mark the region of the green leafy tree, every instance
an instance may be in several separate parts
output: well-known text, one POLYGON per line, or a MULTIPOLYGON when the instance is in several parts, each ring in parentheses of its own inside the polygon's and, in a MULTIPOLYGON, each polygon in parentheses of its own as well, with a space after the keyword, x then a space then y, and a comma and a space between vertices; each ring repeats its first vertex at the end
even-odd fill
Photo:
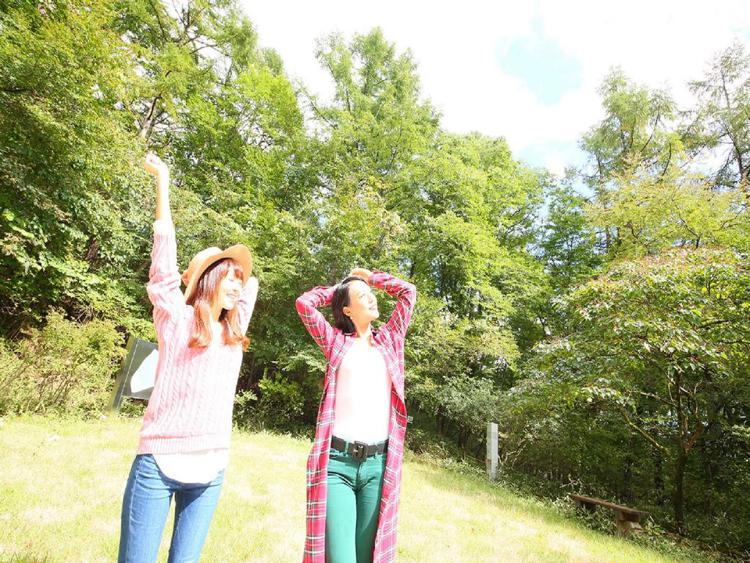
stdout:
POLYGON ((615 187, 602 193, 584 208, 590 225, 599 229, 616 232, 617 236, 608 249, 610 257, 652 255, 674 247, 695 248, 706 246, 725 246, 747 251, 750 231, 742 193, 735 191, 718 191, 701 175, 684 173, 677 169, 672 169, 666 173, 654 176, 642 171, 627 172, 617 176, 615 187))
POLYGON ((326 141, 321 147, 329 181, 334 181, 342 176, 353 175, 358 182, 369 182, 371 178, 387 179, 409 164, 413 156, 424 150, 437 131, 438 116, 430 104, 419 100, 420 88, 416 65, 410 52, 397 54, 395 46, 385 39, 380 29, 376 28, 367 34, 357 35, 348 43, 337 33, 319 41, 316 53, 319 62, 329 73, 334 83, 335 96, 332 104, 323 107, 312 95, 308 97, 315 115, 326 132, 326 141))
POLYGON ((698 151, 702 150, 717 151, 720 159, 720 165, 714 176, 714 185, 720 188, 740 189, 748 197, 750 166, 750 84, 750 55, 743 44, 736 42, 712 59, 709 69, 704 77, 690 84, 691 90, 699 99, 698 107, 694 112, 694 119, 688 130, 691 136, 691 144, 694 150, 698 151))
POLYGON ((586 213, 586 206, 589 200, 576 190, 568 178, 560 182, 552 182, 547 186, 546 199, 548 207, 546 216, 541 228, 539 244, 542 258, 551 278, 550 282, 557 292, 564 292, 592 275, 601 264, 603 257, 597 251, 596 232, 592 226, 586 213))
POLYGON ((20 2, 0 14, 0 170, 0 305, 6 334, 43 315, 48 306, 55 305, 84 316, 103 310, 114 316, 134 307, 133 299, 124 288, 133 278, 129 274, 129 260, 140 243, 130 231, 141 222, 137 201, 143 197, 142 185, 128 173, 140 149, 126 129, 118 101, 130 82, 136 80, 119 36, 107 27, 114 16, 106 2, 93 2, 43 4, 20 2))
MULTIPOLYGON (((750 289, 747 265, 729 251, 705 250, 667 253, 659 257, 620 263, 608 273, 576 289, 565 301, 571 312, 570 331, 562 341, 549 343, 540 356, 538 367, 553 380, 568 380, 572 385, 569 393, 583 409, 593 406, 620 416, 623 424, 653 449, 654 453, 671 466, 671 497, 676 527, 683 531, 686 519, 686 470, 706 432, 710 411, 716 416, 714 406, 730 396, 747 397, 750 289)), ((749 406, 735 403, 735 408, 745 409, 749 406)))
POLYGON ((655 90, 632 83, 620 69, 614 69, 605 79, 600 89, 605 116, 601 122, 590 129, 581 139, 581 148, 590 155, 592 170, 585 176, 593 190, 601 190, 617 174, 633 168, 641 168, 656 173, 666 172, 684 149, 679 133, 675 131, 671 122, 677 117, 677 108, 669 93, 663 90, 655 90))

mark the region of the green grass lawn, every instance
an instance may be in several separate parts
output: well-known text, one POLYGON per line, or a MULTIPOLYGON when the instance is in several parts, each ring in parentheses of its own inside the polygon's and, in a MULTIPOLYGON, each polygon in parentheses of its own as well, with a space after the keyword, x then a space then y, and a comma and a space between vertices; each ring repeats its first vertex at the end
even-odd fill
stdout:
MULTIPOLYGON (((121 497, 136 445, 140 420, 113 417, 89 422, 37 418, 3 419, 0 425, 0 561, 114 561, 117 551, 121 497)), ((535 500, 516 496, 500 486, 409 457, 404 467, 399 527, 398 561, 441 561, 575 561, 579 562, 632 561, 672 561, 676 560, 621 539, 592 531, 535 500)), ((219 505, 204 550, 203 561, 256 561, 279 562, 300 560, 304 534, 304 472, 309 443, 299 439, 271 434, 234 432, 231 459, 219 505)), ((166 560, 171 525, 168 521, 159 560, 166 560)))

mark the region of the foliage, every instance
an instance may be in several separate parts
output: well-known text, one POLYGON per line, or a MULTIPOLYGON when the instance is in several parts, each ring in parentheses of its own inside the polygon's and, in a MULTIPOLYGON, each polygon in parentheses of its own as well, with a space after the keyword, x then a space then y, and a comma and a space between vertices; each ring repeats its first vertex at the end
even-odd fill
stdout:
POLYGON ((738 187, 746 193, 750 187, 750 121, 747 116, 750 110, 750 55, 743 44, 736 42, 725 50, 715 56, 705 77, 690 83, 691 90, 699 97, 698 107, 693 110, 694 119, 688 130, 691 140, 690 147, 697 152, 719 152, 720 164, 712 176, 713 184, 722 189, 732 189, 738 187))
POLYGON ((629 172, 617 177, 617 188, 602 193, 601 198, 585 207, 591 226, 609 229, 617 234, 609 250, 613 256, 637 256, 647 254, 653 255, 673 247, 694 248, 715 246, 732 247, 745 251, 750 249, 748 216, 745 212, 745 196, 739 190, 717 191, 701 176, 685 174, 674 169, 655 177, 637 172, 629 172))
MULTIPOLYGON (((539 242, 542 257, 550 276, 550 283, 557 293, 562 293, 590 277, 602 263, 603 259, 596 247, 596 222, 591 213, 591 207, 587 207, 587 201, 572 185, 572 178, 568 177, 561 182, 550 182, 546 187, 546 200, 549 208, 539 242)), ((608 226, 612 221, 601 222, 608 226)))
POLYGON ((103 412, 110 394, 111 375, 123 354, 121 337, 110 322, 95 320, 84 323, 77 323, 66 320, 61 313, 52 311, 48 315, 44 328, 32 330, 27 337, 16 343, 0 343, 0 414, 51 413, 71 413, 90 415, 103 412))
MULTIPOLYGON (((747 463, 747 447, 739 442, 729 449, 713 449, 723 440, 725 444, 738 420, 744 420, 750 410, 747 366, 750 337, 750 285, 747 266, 731 252, 707 249, 693 252, 682 251, 616 264, 608 273, 575 289, 561 305, 569 310, 569 331, 564 337, 541 346, 533 364, 537 375, 518 387, 508 399, 523 418, 508 416, 502 425, 509 440, 510 462, 557 470, 619 491, 619 496, 672 506, 674 527, 685 529, 685 509, 700 502, 705 508, 734 485, 722 479, 720 466, 747 463), (696 458, 711 447, 715 456, 728 456, 709 469, 696 458), (551 450, 564 454, 551 465, 544 458, 551 450), (598 459, 605 469, 582 465, 583 456, 588 464, 598 459), (562 442, 555 446, 549 435, 562 442)), ((731 510, 742 512, 744 504, 735 501, 731 510)))
POLYGON ((0 273, 0 308, 3 312, 4 331, 10 332, 29 320, 39 320, 49 306, 64 307, 90 316, 94 309, 113 316, 134 306, 134 298, 124 290, 133 277, 129 259, 135 248, 144 248, 130 232, 142 225, 134 204, 141 196, 142 184, 125 172, 136 158, 139 146, 128 134, 117 102, 135 77, 129 65, 128 54, 121 49, 121 39, 106 27, 112 15, 106 2, 91 1, 74 7, 64 3, 43 11, 27 1, 0 15, 0 134, 0 273))
POLYGON ((642 168, 653 174, 663 173, 674 164, 674 159, 684 150, 681 136, 669 126, 676 116, 677 110, 675 103, 667 91, 651 89, 645 86, 635 84, 619 69, 613 69, 605 79, 600 89, 605 116, 602 122, 591 128, 581 139, 581 146, 591 157, 594 169, 585 178, 596 191, 602 189, 618 174, 634 168, 642 168))
MULTIPOLYGON (((355 265, 389 271, 415 282, 420 294, 406 346, 408 408, 416 420, 415 448, 443 450, 423 434, 436 432, 448 447, 481 456, 487 419, 496 419, 502 427, 501 454, 504 465, 534 476, 539 490, 573 490, 646 505, 662 525, 733 547, 748 541, 746 510, 748 427, 746 268, 743 257, 750 249, 748 214, 748 55, 744 44, 734 44, 713 59, 703 76, 689 83, 697 104, 681 107, 669 91, 635 83, 615 68, 601 86, 603 117, 579 139, 589 163, 558 178, 517 161, 503 138, 444 131, 439 114, 421 88, 416 60, 375 29, 349 38, 336 34, 321 38, 314 52, 333 86, 334 98, 324 102, 287 78, 281 56, 258 45, 257 33, 236 0, 202 0, 173 4, 143 0, 66 0, 42 2, 15 0, 0 9, 0 369, 2 411, 98 411, 124 333, 154 338, 144 286, 149 260, 154 188, 139 169, 144 150, 155 150, 169 162, 180 265, 203 247, 243 242, 252 248, 261 288, 238 387, 236 424, 311 430, 316 418, 325 361, 297 318, 293 300, 311 286, 336 283, 355 265)), ((379 294, 385 320, 394 300, 379 294)))
POLYGON ((256 423, 285 430, 298 430, 300 417, 303 413, 304 399, 300 385, 280 378, 273 379, 269 378, 262 378, 258 385, 261 395, 255 414, 256 423))

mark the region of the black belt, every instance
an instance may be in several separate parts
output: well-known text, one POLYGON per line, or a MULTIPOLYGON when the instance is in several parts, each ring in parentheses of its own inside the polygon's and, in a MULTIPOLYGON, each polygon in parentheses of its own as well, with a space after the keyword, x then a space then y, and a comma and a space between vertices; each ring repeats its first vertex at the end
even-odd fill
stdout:
POLYGON ((388 440, 383 441, 375 444, 368 444, 361 442, 348 442, 333 435, 331 439, 331 448, 351 454, 356 460, 360 461, 377 454, 383 453, 387 451, 388 440))

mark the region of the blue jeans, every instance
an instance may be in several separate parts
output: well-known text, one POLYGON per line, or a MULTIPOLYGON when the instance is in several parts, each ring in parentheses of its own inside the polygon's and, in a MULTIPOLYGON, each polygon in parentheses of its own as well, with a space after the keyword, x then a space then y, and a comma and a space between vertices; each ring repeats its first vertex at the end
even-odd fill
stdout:
POLYGON ((174 526, 168 558, 169 563, 197 562, 199 558, 218 500, 223 480, 224 470, 220 472, 216 479, 207 484, 195 484, 183 483, 170 479, 162 473, 152 455, 137 455, 131 468, 124 495, 121 517, 121 530, 118 563, 143 563, 156 561, 159 546, 169 510, 171 499, 174 494, 176 504, 174 526))

